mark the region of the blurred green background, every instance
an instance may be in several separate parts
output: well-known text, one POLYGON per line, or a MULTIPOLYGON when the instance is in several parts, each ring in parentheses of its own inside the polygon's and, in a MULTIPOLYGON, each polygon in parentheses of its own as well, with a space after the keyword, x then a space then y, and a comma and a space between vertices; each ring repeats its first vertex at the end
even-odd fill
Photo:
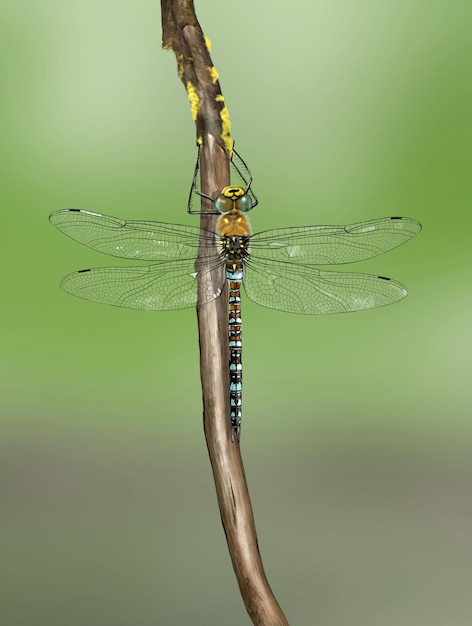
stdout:
MULTIPOLYGON (((196 0, 197 14, 213 45, 212 54, 229 107, 236 145, 250 166, 261 205, 251 214, 254 231, 291 225, 349 223, 390 215, 405 215, 421 220, 424 231, 407 245, 352 269, 390 276, 406 284, 410 297, 395 306, 354 314, 323 317, 293 316, 261 308, 244 298, 245 381, 242 447, 267 576, 292 625, 469 626, 472 607, 470 350, 471 292, 470 267, 472 104, 472 7, 459 0, 380 2, 353 0, 262 3, 196 0)), ((153 314, 101 306, 67 296, 57 286, 62 276, 76 269, 121 263, 74 243, 48 225, 49 212, 65 207, 78 207, 126 218, 197 224, 186 212, 187 195, 196 156, 194 127, 173 54, 161 51, 160 8, 157 1, 65 0, 3 1, 0 10, 2 277, 0 462, 2 541, 0 622, 13 626, 248 625, 225 545, 202 430, 195 312, 191 310, 153 314)))

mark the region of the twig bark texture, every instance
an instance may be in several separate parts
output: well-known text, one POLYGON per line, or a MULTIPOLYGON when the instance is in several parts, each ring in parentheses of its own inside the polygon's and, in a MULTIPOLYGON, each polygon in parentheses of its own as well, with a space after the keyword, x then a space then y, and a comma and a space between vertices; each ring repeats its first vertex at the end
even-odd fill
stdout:
MULTIPOLYGON (((200 348, 200 359, 205 435, 214 477, 221 517, 233 566, 246 608, 254 626, 288 626, 287 621, 266 579, 259 551, 252 509, 238 442, 231 442, 229 413, 228 336, 227 299, 224 294, 212 303, 197 307, 200 348)), ((202 192, 215 198, 229 182, 229 152, 231 148, 228 118, 216 71, 210 58, 209 47, 196 17, 193 2, 189 0, 161 0, 163 35, 163 47, 174 51, 177 59, 178 73, 187 91, 196 125, 197 139, 200 145, 200 184, 202 192)), ((201 227, 214 231, 216 217, 202 214, 201 227)), ((210 209, 208 200, 202 199, 202 211, 210 209)), ((221 615, 221 623, 225 623, 225 617, 221 615)))

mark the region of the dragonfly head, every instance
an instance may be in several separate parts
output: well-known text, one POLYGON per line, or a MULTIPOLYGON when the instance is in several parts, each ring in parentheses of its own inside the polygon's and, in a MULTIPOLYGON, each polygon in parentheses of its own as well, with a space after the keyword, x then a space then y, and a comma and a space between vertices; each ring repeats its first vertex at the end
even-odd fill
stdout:
POLYGON ((252 200, 242 187, 238 186, 226 186, 215 201, 215 206, 219 213, 224 214, 232 212, 234 213, 243 212, 243 213, 249 211, 252 207, 252 200))

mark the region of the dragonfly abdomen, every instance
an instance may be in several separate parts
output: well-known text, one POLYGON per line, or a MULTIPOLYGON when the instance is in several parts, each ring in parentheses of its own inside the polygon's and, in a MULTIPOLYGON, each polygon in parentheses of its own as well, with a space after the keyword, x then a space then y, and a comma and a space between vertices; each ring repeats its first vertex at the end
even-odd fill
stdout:
POLYGON ((243 268, 242 264, 236 264, 232 262, 227 264, 227 276, 229 299, 229 361, 230 383, 230 415, 232 430, 232 442, 236 439, 239 441, 242 415, 242 362, 241 317, 241 304, 240 289, 243 276, 243 268))
POLYGON ((221 216, 217 225, 217 231, 220 236, 220 254, 226 263, 226 274, 228 286, 229 316, 229 362, 230 384, 230 416, 232 431, 230 440, 239 442, 242 416, 242 351, 241 328, 241 285, 244 275, 244 265, 250 258, 249 245, 251 231, 248 219, 237 209, 221 216))

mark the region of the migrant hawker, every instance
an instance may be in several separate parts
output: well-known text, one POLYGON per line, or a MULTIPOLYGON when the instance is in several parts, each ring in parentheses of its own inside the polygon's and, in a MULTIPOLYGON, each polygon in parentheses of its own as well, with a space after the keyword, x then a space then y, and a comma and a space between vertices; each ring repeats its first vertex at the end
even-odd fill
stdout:
POLYGON ((243 160, 235 151, 231 163, 233 171, 243 184, 225 187, 216 199, 200 192, 198 184, 198 159, 190 194, 188 210, 193 214, 192 201, 199 195, 213 202, 213 213, 219 215, 215 232, 202 230, 196 227, 148 221, 124 220, 81 209, 64 209, 51 214, 50 221, 57 228, 75 240, 96 250, 112 256, 156 263, 143 267, 110 267, 89 269, 71 273, 62 279, 61 286, 66 292, 92 301, 118 306, 153 311, 171 310, 209 303, 221 295, 226 280, 228 285, 229 315, 230 389, 232 440, 239 440, 242 414, 242 361, 240 289, 242 283, 248 298, 263 306, 293 313, 312 314, 329 314, 369 309, 394 303, 408 295, 402 284, 382 276, 319 270, 314 266, 357 262, 381 254, 406 242, 422 230, 419 221, 403 217, 389 217, 343 226, 311 226, 274 229, 252 234, 247 212, 258 203, 251 187, 252 178, 243 160), (206 253, 197 256, 201 242, 206 253))

